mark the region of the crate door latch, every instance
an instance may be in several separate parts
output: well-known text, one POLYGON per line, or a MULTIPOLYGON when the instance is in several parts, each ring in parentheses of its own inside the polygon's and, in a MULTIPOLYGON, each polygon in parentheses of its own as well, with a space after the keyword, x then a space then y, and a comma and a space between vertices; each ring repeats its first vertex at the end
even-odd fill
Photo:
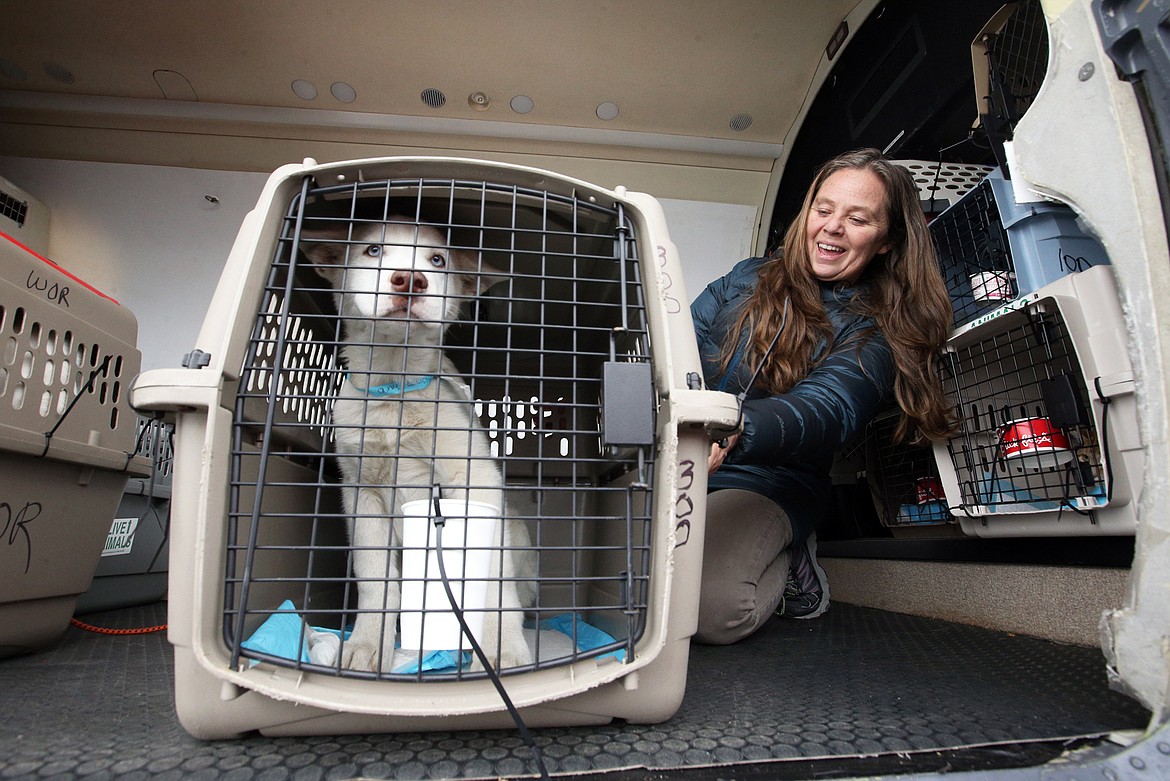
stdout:
POLYGON ((615 447, 634 446, 653 446, 655 439, 655 400, 651 364, 642 362, 627 362, 609 361, 603 365, 602 386, 603 445, 615 447))

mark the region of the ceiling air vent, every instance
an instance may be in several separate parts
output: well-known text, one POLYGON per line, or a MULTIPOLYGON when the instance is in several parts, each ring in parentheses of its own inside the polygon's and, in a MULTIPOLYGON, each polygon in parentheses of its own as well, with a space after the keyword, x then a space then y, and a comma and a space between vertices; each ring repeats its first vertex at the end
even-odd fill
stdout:
POLYGON ((424 89, 420 96, 423 103, 432 108, 441 108, 446 102, 446 96, 442 91, 432 88, 424 89))

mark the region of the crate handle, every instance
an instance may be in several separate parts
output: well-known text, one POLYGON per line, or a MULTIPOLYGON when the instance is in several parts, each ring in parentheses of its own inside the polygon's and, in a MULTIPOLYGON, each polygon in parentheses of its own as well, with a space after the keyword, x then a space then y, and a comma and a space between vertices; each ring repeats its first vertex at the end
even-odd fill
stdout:
POLYGON ((138 413, 153 417, 157 413, 176 413, 211 409, 217 404, 220 394, 221 374, 217 372, 193 368, 185 369, 157 369, 141 373, 135 379, 130 389, 130 405, 138 413))

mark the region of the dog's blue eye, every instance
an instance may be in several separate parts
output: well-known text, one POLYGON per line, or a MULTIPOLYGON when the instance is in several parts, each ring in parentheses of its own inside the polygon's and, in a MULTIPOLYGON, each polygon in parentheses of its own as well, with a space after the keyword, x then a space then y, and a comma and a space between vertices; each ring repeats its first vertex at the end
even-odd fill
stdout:
POLYGON ((431 256, 430 261, 434 267, 439 268, 443 268, 446 264, 446 258, 441 254, 437 253, 431 256))
POLYGON ((381 245, 371 245, 367 248, 366 253, 367 255, 373 257, 379 257, 382 253, 382 249, 383 249, 381 245))

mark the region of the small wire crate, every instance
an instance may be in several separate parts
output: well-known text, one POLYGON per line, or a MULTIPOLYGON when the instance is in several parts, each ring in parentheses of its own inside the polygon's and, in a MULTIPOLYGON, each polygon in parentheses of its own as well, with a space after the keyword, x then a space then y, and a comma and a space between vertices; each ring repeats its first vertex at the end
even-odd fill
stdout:
POLYGON ((1142 481, 1143 464, 1139 448, 1127 334, 1110 267, 1102 266, 1058 280, 1039 291, 1023 296, 982 323, 958 330, 949 342, 943 365, 945 383, 961 419, 961 432, 947 442, 935 445, 935 456, 951 510, 967 533, 981 536, 1131 534, 1135 527, 1133 504, 1142 481))
POLYGON ((898 420, 897 412, 879 414, 867 427, 865 438, 865 472, 877 515, 882 524, 890 528, 914 526, 931 526, 956 522, 948 506, 933 451, 929 446, 894 442, 893 436, 898 420))
POLYGON ((240 232, 188 368, 145 373, 133 388, 136 409, 176 413, 176 466, 173 486, 172 545, 195 554, 171 561, 170 638, 176 647, 176 702, 182 724, 199 737, 224 737, 258 729, 271 734, 474 728, 512 723, 487 673, 496 671, 527 722, 534 725, 663 720, 681 702, 701 564, 708 426, 734 425, 735 399, 700 388, 697 350, 676 255, 657 202, 645 195, 604 189, 544 171, 479 161, 432 158, 394 158, 319 166, 311 161, 275 172, 240 232), (459 305, 436 316, 427 308, 443 294, 459 305), (460 603, 466 628, 454 622, 450 599, 460 603))
POLYGON ((1024 295, 1035 291, 1064 276, 1110 263, 1102 244, 1084 230, 1072 210, 1063 204, 1044 202, 1016 204, 1011 185, 998 170, 994 170, 957 202, 932 221, 929 227, 937 249, 940 268, 952 300, 955 327, 971 323, 1024 295))
POLYGON ((149 463, 134 454, 136 419, 130 409, 126 392, 140 365, 136 320, 130 312, 5 232, 0 232, 0 419, 0 597, 0 656, 29 651, 55 638, 67 628, 78 598, 90 585, 124 486, 131 475, 149 474, 149 463))

